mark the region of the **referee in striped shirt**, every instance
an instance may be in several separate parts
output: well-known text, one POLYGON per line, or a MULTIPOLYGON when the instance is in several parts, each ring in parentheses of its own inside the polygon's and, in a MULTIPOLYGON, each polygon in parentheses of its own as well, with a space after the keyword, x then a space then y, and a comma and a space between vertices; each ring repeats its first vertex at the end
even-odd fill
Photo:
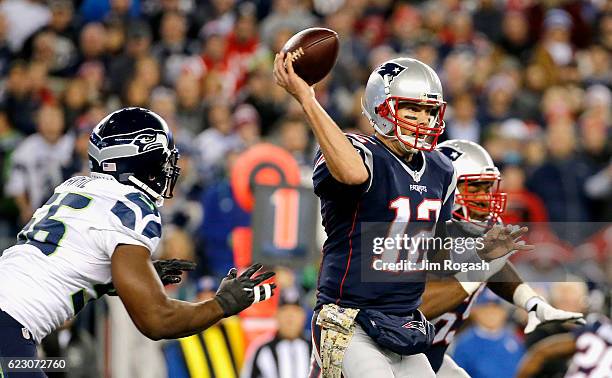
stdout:
POLYGON ((255 348, 245 362, 240 378, 306 378, 308 374, 311 349, 310 342, 303 337, 306 316, 304 310, 299 303, 299 293, 297 289, 288 288, 281 291, 277 313, 278 330, 272 338, 255 348))

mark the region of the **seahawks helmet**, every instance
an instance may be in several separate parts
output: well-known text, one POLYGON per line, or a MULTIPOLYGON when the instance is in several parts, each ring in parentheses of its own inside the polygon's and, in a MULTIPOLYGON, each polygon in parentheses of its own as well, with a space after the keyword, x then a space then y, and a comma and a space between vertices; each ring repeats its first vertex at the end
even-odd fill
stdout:
POLYGON ((499 222, 506 207, 506 193, 500 192, 499 188, 501 176, 490 155, 483 147, 473 142, 465 140, 448 140, 438 145, 437 149, 450 159, 456 171, 457 181, 457 189, 455 195, 455 206, 453 210, 453 217, 481 225, 485 224, 492 225, 499 222), (473 183, 492 182, 491 187, 487 193, 470 192, 467 187, 473 183))
POLYGON ((165 121, 157 114, 147 109, 135 107, 131 107, 118 110, 105 117, 94 129, 91 135, 88 151, 91 171, 111 175, 119 182, 134 186, 148 195, 159 205, 163 204, 163 199, 172 197, 174 187, 180 173, 180 169, 177 165, 179 155, 174 143, 172 135, 165 121))
POLYGON ((444 124, 443 120, 446 104, 443 100, 443 94, 441 82, 434 70, 425 64, 415 59, 407 58, 398 58, 387 61, 375 69, 369 77, 362 100, 362 110, 376 131, 384 137, 397 138, 408 151, 421 150, 430 151, 434 148, 440 135, 444 132, 444 124), (405 102, 431 106, 432 110, 428 125, 424 126, 397 116, 399 105, 405 102))

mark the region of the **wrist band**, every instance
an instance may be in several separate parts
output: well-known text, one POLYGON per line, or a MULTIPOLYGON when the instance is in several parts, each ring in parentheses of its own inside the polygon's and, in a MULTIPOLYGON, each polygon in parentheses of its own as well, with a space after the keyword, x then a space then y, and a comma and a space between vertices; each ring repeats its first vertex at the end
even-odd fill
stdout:
POLYGON ((529 285, 525 283, 521 283, 515 290, 513 296, 513 300, 514 304, 528 311, 530 311, 537 303, 541 301, 545 302, 545 300, 536 293, 529 285))
POLYGON ((481 284, 481 282, 464 282, 460 280, 459 282, 465 292, 469 295, 473 294, 480 286, 481 284))

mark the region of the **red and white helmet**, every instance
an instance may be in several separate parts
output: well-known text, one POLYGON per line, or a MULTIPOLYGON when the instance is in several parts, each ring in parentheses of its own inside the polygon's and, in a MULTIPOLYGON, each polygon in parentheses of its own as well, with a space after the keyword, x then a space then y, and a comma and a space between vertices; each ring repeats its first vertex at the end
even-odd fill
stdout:
POLYGON ((427 65, 415 59, 407 58, 398 58, 384 62, 372 72, 367 83, 362 101, 362 110, 364 114, 378 133, 385 137, 394 138, 402 142, 406 149, 412 151, 416 150, 431 151, 435 146, 439 137, 444 131, 444 124, 443 120, 446 104, 443 100, 442 86, 438 75, 427 65), (397 113, 400 104, 405 102, 431 106, 435 110, 430 117, 428 125, 424 126, 398 117, 397 113))
POLYGON ((485 149, 476 143, 465 140, 448 140, 438 145, 437 149, 449 158, 455 168, 457 177, 457 187, 455 195, 455 206, 453 210, 453 217, 479 224, 494 224, 500 221, 501 216, 505 210, 507 195, 499 190, 501 176, 491 157, 485 149), (492 182, 492 186, 488 193, 469 193, 468 185, 482 182, 492 182), (475 219, 474 213, 483 214, 482 219, 475 219))

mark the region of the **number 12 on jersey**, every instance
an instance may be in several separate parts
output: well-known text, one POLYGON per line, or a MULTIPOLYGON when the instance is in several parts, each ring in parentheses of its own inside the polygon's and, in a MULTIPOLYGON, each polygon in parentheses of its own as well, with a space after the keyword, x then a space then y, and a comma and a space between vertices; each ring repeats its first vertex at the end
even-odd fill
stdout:
MULTIPOLYGON (((389 209, 395 210, 395 217, 389 228, 385 239, 394 239, 398 236, 404 235, 413 215, 411 209, 411 200, 407 197, 399 197, 390 202, 389 209)), ((437 199, 423 199, 416 208, 416 221, 432 221, 431 212, 434 212, 433 221, 437 221, 441 207, 441 200, 437 199)), ((397 262, 400 254, 400 249, 396 248, 387 249, 385 248, 383 253, 374 259, 380 258, 384 262, 397 262)), ((408 253, 408 260, 416 264, 422 257, 420 253, 408 253)), ((426 236, 422 234, 415 235, 415 237, 426 236)))

